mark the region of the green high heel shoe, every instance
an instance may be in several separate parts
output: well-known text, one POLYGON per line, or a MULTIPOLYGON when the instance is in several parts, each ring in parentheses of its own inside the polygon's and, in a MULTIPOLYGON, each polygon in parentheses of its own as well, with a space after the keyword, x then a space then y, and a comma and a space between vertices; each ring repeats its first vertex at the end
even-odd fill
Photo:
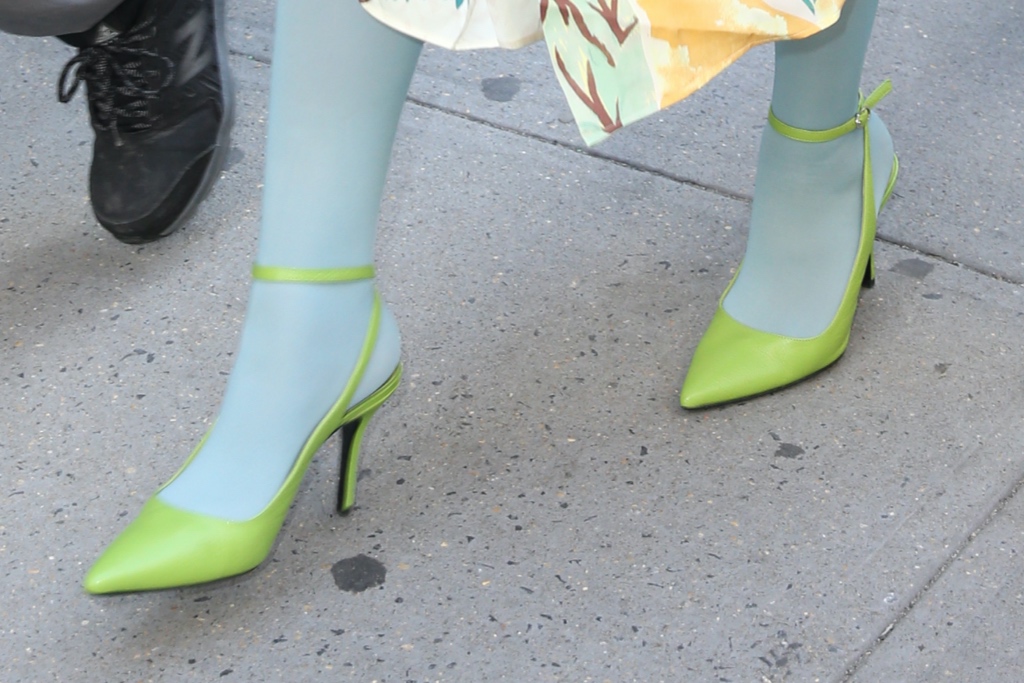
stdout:
MULTIPOLYGON (((354 504, 360 445, 369 419, 398 386, 401 374, 400 364, 382 386, 354 406, 350 404, 375 348, 382 311, 379 295, 375 295, 369 327, 355 368, 339 398, 315 428, 297 454, 293 465, 282 485, 266 507, 256 517, 243 521, 232 521, 176 508, 162 501, 158 495, 170 482, 161 487, 144 505, 139 515, 111 544, 89 570, 84 582, 87 593, 99 594, 162 589, 203 583, 244 573, 258 566, 267 557, 314 454, 333 432, 341 431, 341 473, 337 506, 340 513, 346 513, 354 504)), ((374 267, 330 269, 299 269, 255 266, 252 274, 255 279, 279 282, 340 283, 374 278, 374 267)), ((182 473, 203 447, 204 439, 172 480, 182 473)))
MULTIPOLYGON (((768 123, 780 134, 794 140, 811 143, 831 141, 860 128, 864 131, 864 152, 861 235, 855 262, 839 307, 830 324, 820 335, 810 338, 792 338, 757 330, 736 320, 725 311, 722 304, 739 275, 739 269, 720 300, 715 315, 695 351, 681 391, 680 401, 683 408, 692 409, 723 404, 763 394, 795 383, 827 367, 838 360, 847 347, 861 287, 873 287, 875 278, 873 251, 877 217, 868 121, 872 108, 892 90, 891 82, 885 81, 867 98, 862 97, 855 117, 834 128, 817 131, 799 129, 781 122, 770 110, 768 123)), ((894 155, 891 173, 878 212, 886 204, 893 190, 899 167, 898 160, 894 155)))

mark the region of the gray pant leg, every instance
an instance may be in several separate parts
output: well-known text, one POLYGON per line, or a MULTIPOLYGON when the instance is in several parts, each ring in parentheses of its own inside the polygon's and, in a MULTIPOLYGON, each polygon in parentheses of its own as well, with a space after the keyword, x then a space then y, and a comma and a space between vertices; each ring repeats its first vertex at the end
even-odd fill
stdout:
POLYGON ((0 0, 0 31, 21 35, 34 36, 59 35, 84 31, 96 25, 110 12, 122 2, 122 0, 0 0))

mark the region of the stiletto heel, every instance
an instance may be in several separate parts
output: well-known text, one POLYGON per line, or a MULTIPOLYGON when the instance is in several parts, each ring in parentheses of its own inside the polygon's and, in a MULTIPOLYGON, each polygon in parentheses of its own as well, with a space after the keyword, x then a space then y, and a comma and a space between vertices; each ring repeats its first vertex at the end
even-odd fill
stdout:
POLYGON ((874 256, 873 253, 869 256, 862 283, 862 288, 872 288, 875 286, 876 276, 874 256))
POLYGON ((340 468, 337 503, 337 511, 345 516, 354 505, 359 471, 359 450, 365 430, 370 420, 382 403, 397 388, 401 375, 401 368, 399 366, 384 385, 373 394, 351 410, 350 415, 353 419, 342 426, 340 437, 340 468))
POLYGON ((356 484, 358 480, 358 448, 361 441, 362 433, 369 420, 369 414, 365 420, 358 420, 343 426, 341 433, 339 479, 336 507, 339 514, 347 515, 354 504, 356 484))
POLYGON ((870 138, 868 123, 872 108, 892 90, 888 79, 866 98, 862 97, 856 115, 836 128, 817 131, 799 129, 782 122, 770 110, 769 123, 779 134, 801 142, 829 142, 856 130, 863 130, 862 214, 859 246, 841 303, 831 322, 820 335, 810 338, 792 338, 758 330, 736 320, 723 308, 722 304, 736 280, 735 276, 720 300, 715 315, 694 353, 680 396, 681 406, 691 409, 723 404, 766 393, 795 383, 829 366, 841 357, 847 347, 861 287, 873 286, 875 278, 873 247, 878 212, 893 192, 899 165, 895 156, 881 205, 876 209, 870 138))
MULTIPOLYGON (((292 466, 281 486, 261 512, 251 518, 240 521, 220 518, 175 507, 163 501, 158 495, 170 482, 161 487, 146 503, 137 517, 111 544, 92 566, 85 579, 85 590, 95 594, 161 589, 203 583, 244 573, 258 566, 268 555, 314 454, 332 434, 341 430, 343 458, 342 491, 338 509, 349 509, 353 505, 358 471, 358 452, 368 420, 398 386, 401 375, 400 364, 377 390, 352 407, 351 402, 368 367, 376 346, 382 313, 382 303, 375 293, 369 326, 355 367, 339 397, 312 431, 296 455, 292 466)), ((341 283, 374 278, 374 267, 330 269, 301 269, 254 266, 253 278, 278 282, 341 283)), ((181 475, 204 446, 205 438, 172 480, 181 475)))

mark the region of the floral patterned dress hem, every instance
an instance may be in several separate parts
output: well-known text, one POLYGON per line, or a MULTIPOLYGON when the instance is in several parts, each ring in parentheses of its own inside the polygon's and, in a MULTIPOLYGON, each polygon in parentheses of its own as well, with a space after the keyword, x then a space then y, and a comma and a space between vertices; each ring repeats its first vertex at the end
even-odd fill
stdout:
POLYGON ((451 49, 518 48, 544 37, 554 69, 584 141, 591 146, 623 127, 663 109, 695 92, 754 46, 773 41, 805 38, 833 25, 839 18, 844 0, 361 0, 363 7, 384 24, 419 39, 451 49))

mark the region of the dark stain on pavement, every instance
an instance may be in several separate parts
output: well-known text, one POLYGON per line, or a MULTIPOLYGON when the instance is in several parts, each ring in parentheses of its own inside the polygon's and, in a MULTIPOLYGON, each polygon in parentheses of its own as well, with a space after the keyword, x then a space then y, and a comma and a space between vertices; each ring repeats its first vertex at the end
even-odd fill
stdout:
POLYGON ((513 76, 502 76, 495 78, 485 78, 482 82, 482 91, 485 97, 491 101, 504 102, 511 101, 518 93, 520 89, 520 83, 519 79, 513 76))
POLYGON ((794 444, 788 443, 781 443, 776 451, 774 455, 777 457, 781 457, 790 459, 794 459, 805 453, 805 450, 794 444))
POLYGON ((379 561, 359 553, 357 556, 341 560, 332 566, 331 572, 338 589, 352 593, 358 593, 385 584, 387 570, 385 566, 379 561))
POLYGON ((921 259, 913 258, 901 260, 892 267, 891 271, 919 280, 923 280, 934 270, 935 265, 921 259))

